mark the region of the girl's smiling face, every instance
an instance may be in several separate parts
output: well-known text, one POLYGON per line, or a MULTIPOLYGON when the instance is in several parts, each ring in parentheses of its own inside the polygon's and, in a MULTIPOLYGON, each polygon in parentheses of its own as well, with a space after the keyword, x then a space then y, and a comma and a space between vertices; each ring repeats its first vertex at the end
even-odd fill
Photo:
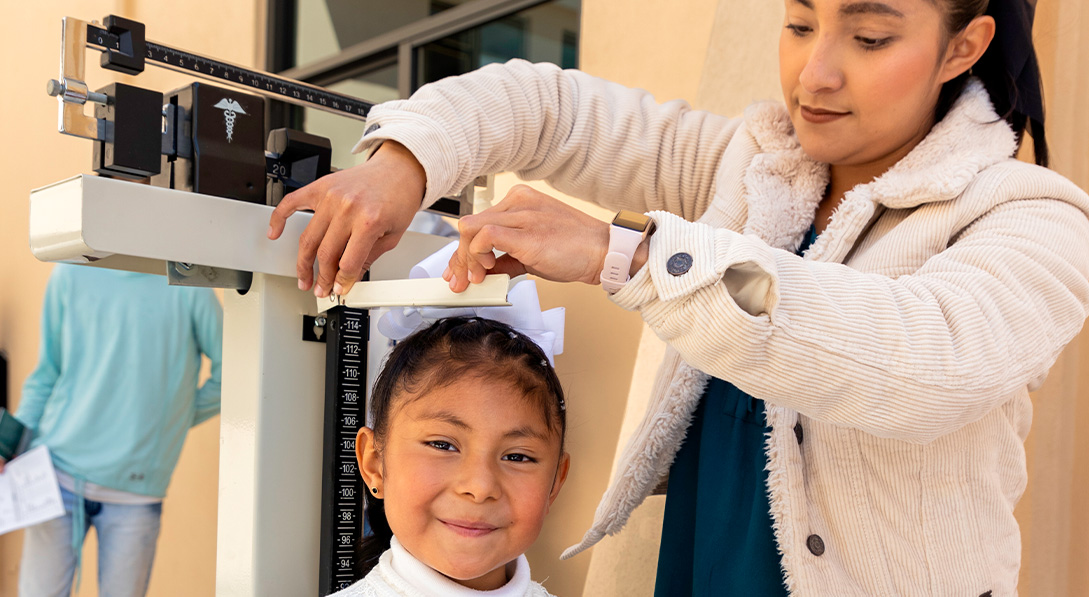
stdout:
POLYGON ((467 378, 436 386, 419 395, 397 395, 384 442, 375 448, 373 431, 364 427, 356 439, 361 471, 369 488, 378 488, 390 527, 400 542, 416 558, 459 583, 478 590, 492 590, 508 582, 505 565, 524 553, 539 535, 543 521, 566 478, 570 456, 561 453, 561 435, 545 420, 537 398, 526 396, 510 382, 485 378, 467 378))
POLYGON ((982 53, 993 34, 993 21, 982 31, 975 30, 976 23, 952 38, 945 33, 941 0, 786 0, 786 17, 780 40, 780 77, 785 101, 802 147, 811 158, 837 166, 878 165, 877 171, 886 169, 910 151, 931 130, 941 85, 967 70, 982 53))

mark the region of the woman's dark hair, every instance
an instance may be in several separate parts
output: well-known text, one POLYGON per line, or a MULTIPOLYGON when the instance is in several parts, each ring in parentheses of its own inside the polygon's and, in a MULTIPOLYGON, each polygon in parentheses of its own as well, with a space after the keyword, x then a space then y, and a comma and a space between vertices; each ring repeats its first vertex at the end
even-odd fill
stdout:
MULTIPOLYGON (((376 446, 380 448, 388 432, 390 416, 400 396, 407 394, 420 396, 446 381, 477 377, 510 382, 528 399, 537 404, 550 430, 559 436, 561 454, 566 430, 565 397, 557 375, 541 348, 525 335, 503 323, 483 318, 453 317, 440 320, 400 342, 393 349, 376 381, 370 400, 370 424, 376 446)), ((362 578, 375 567, 381 554, 389 548, 392 535, 384 510, 383 500, 374 497, 367 488, 364 492, 366 512, 372 534, 363 539, 357 549, 358 574, 362 578)))
POLYGON ((996 22, 996 33, 987 50, 969 71, 945 83, 940 93, 937 106, 936 121, 943 119, 964 90, 970 76, 979 78, 989 95, 996 111, 1013 129, 1020 148, 1026 128, 1032 136, 1036 164, 1046 167, 1050 161, 1044 127, 1042 85, 1031 35, 1032 15, 1035 3, 1028 0, 930 0, 944 6, 946 35, 950 38, 964 29, 976 17, 987 15, 994 17, 996 22), (1038 109, 1025 109, 1026 105, 1038 105, 1038 109), (1023 66, 1009 66, 1019 63, 1023 66))

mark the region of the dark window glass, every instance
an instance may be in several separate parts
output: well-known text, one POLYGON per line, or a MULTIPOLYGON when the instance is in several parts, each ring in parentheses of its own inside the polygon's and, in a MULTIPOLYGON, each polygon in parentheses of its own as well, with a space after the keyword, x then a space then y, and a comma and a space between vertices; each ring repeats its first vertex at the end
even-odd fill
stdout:
POLYGON ((465 0, 446 0, 441 7, 435 8, 429 0, 296 0, 295 23, 296 38, 295 65, 304 65, 335 54, 346 48, 469 1, 465 0))
MULTIPOLYGON (((490 63, 503 62, 515 57, 537 62, 552 62, 566 68, 578 67, 580 0, 552 0, 456 33, 415 49, 412 81, 406 81, 413 90, 428 82, 470 71, 490 63)), ((294 25, 295 65, 304 65, 339 54, 344 48, 474 0, 398 0, 394 3, 370 0, 295 0, 294 15, 287 20, 294 25)), ((334 83, 318 83, 325 87, 375 104, 399 98, 397 52, 387 49, 382 55, 367 56, 356 62, 338 67, 337 75, 320 77, 323 81, 338 80, 334 83)), ((279 126, 290 125, 330 139, 334 148, 332 166, 347 169, 360 161, 345 149, 353 146, 362 134, 362 123, 317 110, 293 107, 279 126)))
POLYGON ((574 31, 566 30, 563 33, 563 42, 560 66, 565 69, 572 69, 578 67, 578 33, 574 31))
MULTIPOLYGON (((364 129, 362 121, 349 119, 342 116, 312 109, 303 109, 304 130, 323 137, 329 138, 334 149, 332 153, 332 167, 346 169, 361 162, 359 156, 351 154, 349 150, 361 137, 364 129)), ((394 64, 327 86, 330 90, 365 99, 375 104, 400 98, 397 87, 397 68, 394 64)))
MULTIPOLYGON (((580 1, 576 0, 554 0, 432 42, 417 49, 416 79, 413 88, 445 77, 464 73, 494 62, 504 62, 512 58, 522 58, 535 62, 552 62, 566 68, 577 67, 580 1)), ((433 10, 440 11, 449 7, 447 0, 432 0, 433 10)))

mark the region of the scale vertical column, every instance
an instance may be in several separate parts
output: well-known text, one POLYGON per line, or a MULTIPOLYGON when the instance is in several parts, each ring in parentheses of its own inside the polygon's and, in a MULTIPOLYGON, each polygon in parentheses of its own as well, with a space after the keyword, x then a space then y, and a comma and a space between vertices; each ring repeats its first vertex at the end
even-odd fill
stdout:
POLYGON ((319 538, 321 534, 323 417, 322 400, 326 348, 320 343, 304 341, 300 335, 300 314, 314 308, 313 294, 298 291, 295 278, 257 274, 245 296, 229 290, 224 293, 223 375, 219 479, 216 594, 221 597, 293 597, 313 595, 318 581, 319 538))
POLYGON ((363 535, 363 489, 355 455, 355 441, 358 430, 365 422, 366 370, 367 341, 369 334, 369 318, 366 310, 337 307, 327 312, 325 424, 322 475, 322 501, 319 576, 319 595, 323 596, 347 587, 357 580, 356 547, 363 535))

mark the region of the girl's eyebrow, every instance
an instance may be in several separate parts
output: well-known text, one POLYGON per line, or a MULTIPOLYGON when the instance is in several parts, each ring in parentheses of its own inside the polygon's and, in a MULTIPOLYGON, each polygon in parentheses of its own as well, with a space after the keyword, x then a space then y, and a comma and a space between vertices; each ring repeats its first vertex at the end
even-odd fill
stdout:
POLYGON ((522 438, 526 437, 539 439, 546 442, 550 440, 550 437, 546 434, 541 433, 539 430, 529 426, 523 426, 507 432, 503 437, 504 439, 517 438, 522 438))
POLYGON ((454 414, 448 411, 430 411, 424 413, 417 417, 417 420, 434 420, 447 423, 464 430, 472 430, 471 426, 459 418, 454 414))
MULTIPOLYGON (((463 430, 470 431, 474 428, 470 425, 449 411, 428 411, 417 417, 417 420, 432 420, 446 423, 463 430)), ((530 426, 526 425, 506 432, 503 436, 504 439, 529 437, 549 441, 550 437, 541 431, 530 426)))

